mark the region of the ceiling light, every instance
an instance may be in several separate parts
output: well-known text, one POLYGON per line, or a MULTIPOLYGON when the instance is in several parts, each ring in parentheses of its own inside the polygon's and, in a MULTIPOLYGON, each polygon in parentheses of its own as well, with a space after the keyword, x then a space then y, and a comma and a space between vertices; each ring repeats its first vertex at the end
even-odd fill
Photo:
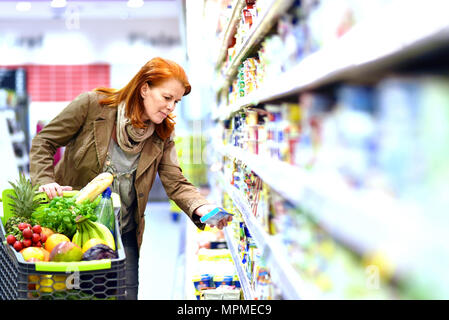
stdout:
POLYGON ((65 0, 52 0, 51 5, 51 7, 56 8, 62 8, 66 6, 67 5, 67 1, 65 0))
POLYGON ((23 12, 31 10, 31 2, 25 2, 21 1, 16 4, 16 10, 22 12, 23 12))
POLYGON ((144 5, 144 1, 142 0, 128 0, 127 5, 129 7, 134 8, 138 8, 143 6, 144 5))

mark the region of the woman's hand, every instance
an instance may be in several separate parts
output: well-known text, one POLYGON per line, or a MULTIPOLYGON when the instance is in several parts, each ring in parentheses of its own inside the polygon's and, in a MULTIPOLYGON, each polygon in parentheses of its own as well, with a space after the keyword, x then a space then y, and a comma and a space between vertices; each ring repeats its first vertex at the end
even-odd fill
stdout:
POLYGON ((73 187, 69 186, 60 186, 58 183, 54 182, 55 183, 51 183, 40 186, 38 191, 41 192, 45 192, 50 200, 57 196, 63 196, 63 191, 71 191, 73 187))
MULTIPOLYGON (((194 214, 199 215, 197 216, 201 217, 205 215, 217 207, 216 205, 206 204, 208 205, 203 205, 197 208, 194 212, 194 214)), ((221 219, 218 223, 216 227, 221 230, 228 225, 228 223, 232 221, 232 216, 228 216, 228 217, 221 219)), ((214 225, 210 225, 210 227, 215 227, 214 225)))

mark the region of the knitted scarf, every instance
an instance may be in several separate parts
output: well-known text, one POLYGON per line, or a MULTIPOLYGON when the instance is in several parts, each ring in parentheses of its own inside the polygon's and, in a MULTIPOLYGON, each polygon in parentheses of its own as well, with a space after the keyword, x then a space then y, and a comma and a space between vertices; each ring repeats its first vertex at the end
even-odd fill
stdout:
POLYGON ((150 125, 147 127, 142 129, 136 128, 132 125, 130 120, 125 116, 125 103, 123 102, 118 106, 117 117, 117 126, 116 131, 117 137, 117 141, 121 149, 126 152, 133 154, 139 153, 142 149, 146 140, 153 134, 155 127, 154 123, 150 122, 150 125))

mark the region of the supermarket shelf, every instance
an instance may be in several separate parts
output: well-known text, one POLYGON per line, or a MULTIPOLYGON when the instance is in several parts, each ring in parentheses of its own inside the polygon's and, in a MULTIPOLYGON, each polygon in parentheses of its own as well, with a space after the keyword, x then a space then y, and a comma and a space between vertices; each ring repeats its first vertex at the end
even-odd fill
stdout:
POLYGON ((253 25, 247 37, 241 45, 236 50, 236 54, 231 63, 225 72, 225 79, 221 86, 222 89, 228 86, 237 73, 238 68, 251 50, 260 42, 277 20, 279 16, 285 12, 290 7, 294 0, 272 0, 269 5, 267 5, 265 12, 261 13, 257 20, 253 25))
POLYGON ((318 295, 317 290, 305 283, 291 265, 279 241, 274 237, 269 235, 251 213, 250 207, 246 200, 240 195, 237 189, 232 186, 225 183, 222 177, 217 180, 224 182, 223 189, 229 194, 237 208, 241 213, 249 232, 256 242, 258 248, 262 250, 263 254, 271 273, 272 277, 282 290, 284 297, 291 300, 306 299, 315 299, 318 295))
MULTIPOLYGON (((302 91, 312 89, 335 82, 355 79, 386 70, 417 57, 448 47, 449 35, 449 21, 443 12, 447 12, 447 2, 441 1, 432 1, 433 5, 426 5, 426 16, 432 16, 432 19, 422 20, 422 3, 406 3, 406 8, 402 5, 391 6, 382 16, 382 25, 378 24, 378 19, 371 21, 362 21, 340 39, 305 58, 288 71, 275 78, 269 79, 258 89, 231 106, 227 106, 216 112, 214 116, 214 120, 223 120, 228 118, 237 111, 245 107, 286 97, 296 94, 302 91), (402 18, 399 24, 398 17, 402 18)), ((235 74, 235 70, 230 68, 226 74, 228 82, 235 74)), ((249 48, 242 48, 240 52, 245 53, 251 49, 252 44, 247 41, 249 48)), ((231 68, 237 68, 241 61, 235 59, 235 66, 231 68)), ((243 59, 244 55, 240 55, 238 59, 243 59)))
POLYGON ((216 68, 218 69, 227 55, 227 51, 230 40, 234 35, 234 30, 240 18, 241 12, 245 4, 245 0, 236 0, 231 17, 225 31, 222 44, 219 53, 216 64, 216 68))
POLYGON ((254 154, 236 147, 221 144, 218 142, 214 142, 214 147, 219 153, 230 158, 237 159, 248 165, 260 178, 284 197, 295 204, 299 204, 304 196, 304 190, 309 183, 310 177, 306 172, 285 162, 274 160, 254 154))
POLYGON ((255 296, 251 287, 250 282, 246 273, 241 263, 238 252, 232 237, 229 233, 228 228, 223 229, 225 235, 227 244, 235 265, 245 300, 254 300, 255 296))
POLYGON ((249 107, 254 106, 260 103, 268 100, 261 97, 265 92, 261 90, 256 90, 248 95, 240 98, 233 104, 225 106, 222 106, 213 110, 212 115, 212 120, 226 120, 230 118, 233 114, 239 111, 244 109, 245 107, 249 107))
MULTIPOLYGON (((347 185, 341 176, 334 172, 309 172, 281 161, 268 159, 231 146, 219 146, 215 143, 215 149, 223 155, 242 161, 266 183, 289 201, 306 209, 330 234, 361 254, 383 252, 390 262, 394 264, 398 272, 412 268, 416 261, 416 253, 403 248, 415 246, 421 248, 423 244, 434 245, 437 240, 429 239, 425 234, 435 234, 435 239, 445 234, 444 227, 432 224, 426 217, 425 210, 418 204, 411 201, 400 201, 384 193, 371 190, 354 190, 347 185)), ((228 187, 228 191, 248 222, 248 226, 256 241, 264 245, 269 244, 271 252, 276 254, 280 251, 266 236, 259 226, 250 215, 250 211, 245 203, 237 193, 228 187)), ((274 258, 275 263, 282 264, 282 256, 274 258)))
MULTIPOLYGON (((242 161, 266 183, 283 197, 296 205, 309 209, 314 216, 319 220, 320 224, 325 225, 331 234, 336 235, 345 242, 353 244, 358 252, 364 252, 375 250, 377 245, 376 239, 380 236, 385 235, 381 230, 385 228, 384 222, 386 217, 380 212, 378 216, 366 211, 370 210, 364 204, 373 202, 364 202, 359 200, 361 195, 349 190, 342 179, 333 174, 327 173, 308 172, 284 162, 253 154, 239 148, 231 146, 220 146, 215 142, 215 147, 218 152, 230 158, 242 161)), ((258 234, 256 228, 255 238, 258 234)))

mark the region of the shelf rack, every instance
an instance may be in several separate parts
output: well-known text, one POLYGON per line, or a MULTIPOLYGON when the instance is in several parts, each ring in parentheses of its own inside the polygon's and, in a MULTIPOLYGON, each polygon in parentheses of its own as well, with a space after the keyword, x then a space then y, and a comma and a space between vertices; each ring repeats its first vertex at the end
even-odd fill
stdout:
MULTIPOLYGON (((422 207, 412 199, 400 200, 376 190, 356 190, 349 187, 341 175, 334 171, 320 169, 309 171, 284 162, 253 154, 240 149, 213 141, 213 145, 222 155, 242 161, 266 183, 288 200, 305 209, 334 237, 359 253, 383 252, 395 266, 397 272, 414 270, 416 265, 421 268, 426 257, 411 248, 421 248, 429 243, 439 250, 443 247, 438 241, 445 241, 445 224, 431 223, 422 207), (428 239, 430 234, 435 235, 435 239, 428 239)), ((381 23, 377 15, 360 22, 343 36, 304 58, 286 72, 266 80, 252 93, 239 99, 235 104, 217 108, 212 113, 213 120, 227 120, 235 113, 248 107, 292 97, 302 92, 345 81, 371 79, 424 57, 449 49, 449 21, 447 17, 448 1, 432 0, 425 4, 425 15, 433 19, 423 19, 423 2, 392 2, 383 9, 381 23)), ((274 237, 268 235, 252 216, 247 203, 230 184, 223 183, 223 189, 228 192, 244 218, 258 245, 266 251, 273 269, 273 275, 284 289, 287 298, 292 299, 314 297, 313 290, 299 279, 292 281, 296 275, 283 268, 288 262, 279 243, 274 237), (294 284, 294 289, 288 286, 294 284)), ((222 82, 217 86, 222 90, 230 84, 236 75, 239 66, 266 34, 276 21, 278 16, 287 10, 292 2, 273 1, 253 26, 244 42, 237 49, 236 56, 224 72, 222 82)))
MULTIPOLYGON (((424 209, 418 204, 411 201, 404 202, 373 190, 357 190, 351 189, 336 172, 308 171, 281 161, 271 159, 250 153, 239 148, 231 146, 225 146, 215 142, 214 147, 221 154, 230 158, 242 161, 266 183, 286 199, 292 203, 308 210, 322 227, 334 237, 361 254, 373 253, 382 251, 396 267, 397 272, 411 270, 414 266, 416 257, 412 250, 407 252, 403 250, 405 243, 418 247, 426 243, 431 243, 431 239, 426 239, 426 234, 445 235, 443 226, 432 224, 426 217, 424 209)), ((268 238, 262 228, 251 216, 248 206, 238 193, 228 187, 226 190, 231 196, 237 206, 242 212, 255 238, 261 245, 271 247, 269 252, 277 253, 281 251, 280 245, 272 239, 268 238)), ((287 261, 281 256, 277 255, 276 259, 270 259, 276 263, 283 264, 279 261, 287 261)), ((283 272, 288 275, 292 272, 283 272)))
POLYGON ((217 58, 216 66, 217 70, 221 65, 225 59, 227 55, 228 45, 235 32, 235 27, 236 27, 241 16, 241 12, 245 4, 245 0, 235 0, 234 2, 235 4, 228 24, 224 33, 223 38, 222 44, 217 58))
POLYGON ((233 78, 236 76, 239 66, 255 46, 260 43, 260 42, 277 20, 292 4, 294 0, 271 0, 271 1, 260 15, 257 20, 252 26, 248 35, 240 46, 236 48, 236 53, 230 64, 224 72, 224 77, 223 82, 219 87, 222 89, 226 88, 231 83, 233 78))
MULTIPOLYGON (((426 15, 434 17, 425 20, 425 24, 416 22, 422 22, 422 4, 412 3, 407 3, 406 14, 403 6, 392 6, 383 14, 381 25, 377 19, 362 21, 341 38, 332 43, 326 45, 318 51, 306 57, 289 70, 275 78, 268 80, 258 89, 247 96, 240 98, 235 104, 220 108, 213 113, 213 120, 227 120, 232 114, 246 107, 272 101, 294 95, 306 90, 317 88, 324 85, 341 81, 352 80, 386 70, 417 57, 434 52, 439 49, 448 47, 449 35, 449 21, 443 12, 447 12, 447 5, 441 1, 434 1, 434 5, 428 5, 426 15), (397 18, 401 16, 400 27, 397 18)), ((241 48, 240 52, 226 73, 226 85, 231 81, 244 57, 250 48, 241 48)), ((250 38, 258 36, 255 29, 249 36, 245 43, 252 46, 256 40, 250 38)))
POLYGON ((234 262, 239 279, 243 294, 245 300, 254 300, 255 295, 251 287, 251 285, 247 275, 241 263, 236 245, 235 246, 234 240, 230 234, 228 228, 223 228, 228 248, 230 252, 234 262))
MULTIPOLYGON (((222 174, 219 174, 218 182, 222 185, 224 191, 229 194, 241 214, 247 228, 254 239, 259 249, 263 252, 263 256, 270 270, 271 275, 273 279, 279 286, 282 290, 284 297, 291 300, 308 299, 312 299, 318 296, 316 289, 307 284, 294 269, 288 261, 288 259, 277 238, 268 234, 252 214, 248 202, 241 196, 236 188, 226 183, 222 174)), ((232 238, 227 233, 227 239, 230 250, 236 252, 235 246, 232 242, 232 238)), ((234 261, 239 262, 238 255, 233 255, 234 261)))

